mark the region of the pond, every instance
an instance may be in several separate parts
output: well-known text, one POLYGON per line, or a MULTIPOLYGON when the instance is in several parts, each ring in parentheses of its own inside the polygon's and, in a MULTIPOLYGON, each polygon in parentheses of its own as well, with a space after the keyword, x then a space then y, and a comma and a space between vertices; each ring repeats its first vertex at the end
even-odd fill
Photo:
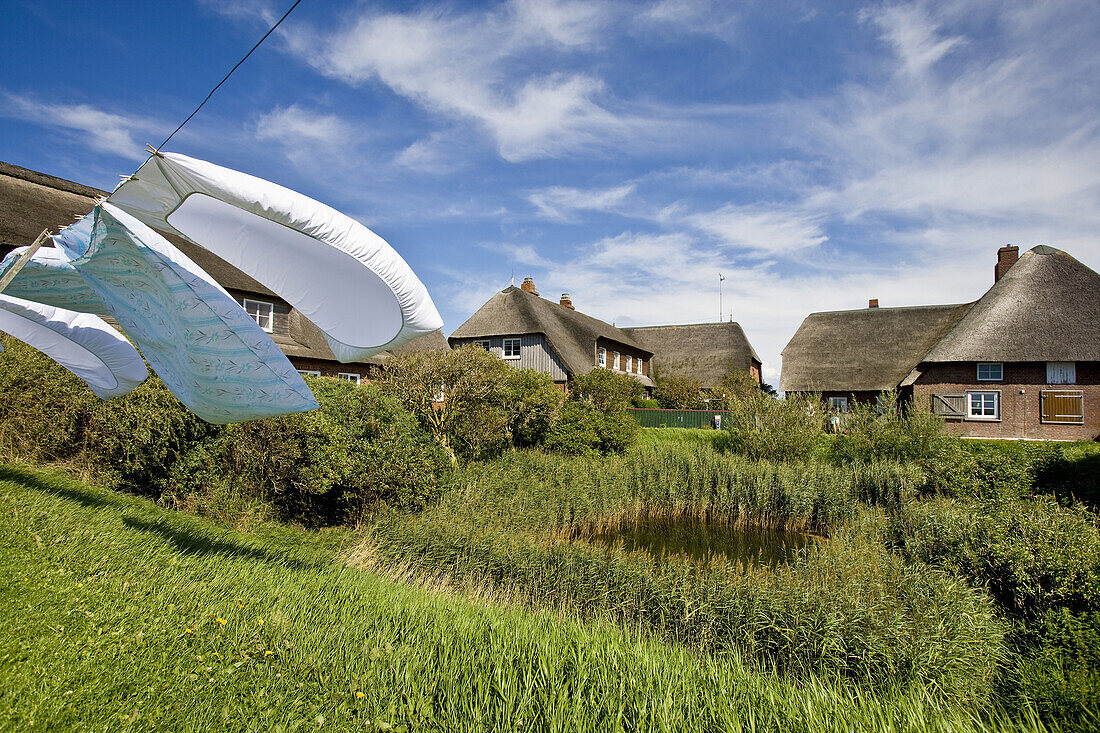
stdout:
POLYGON ((586 539, 590 542, 612 547, 620 547, 625 551, 643 550, 659 560, 682 553, 697 561, 726 561, 748 565, 761 565, 774 566, 792 561, 797 549, 821 540, 814 536, 798 532, 708 522, 697 519, 648 519, 590 535, 586 539))

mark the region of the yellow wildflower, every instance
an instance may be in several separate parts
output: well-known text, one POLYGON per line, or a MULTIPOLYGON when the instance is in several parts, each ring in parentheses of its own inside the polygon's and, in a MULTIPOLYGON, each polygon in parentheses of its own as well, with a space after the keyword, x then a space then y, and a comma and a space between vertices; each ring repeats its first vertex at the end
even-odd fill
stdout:
POLYGON ((357 692, 356 695, 357 698, 362 698, 364 697, 364 693, 360 692, 357 692))
POLYGON ((216 619, 218 623, 224 626, 227 622, 226 620, 219 617, 216 619))
POLYGON ((264 624, 264 620, 262 619, 258 619, 257 623, 262 626, 264 624))
POLYGON ((267 650, 269 651, 265 651, 265 656, 269 656, 273 655, 273 651, 267 650))

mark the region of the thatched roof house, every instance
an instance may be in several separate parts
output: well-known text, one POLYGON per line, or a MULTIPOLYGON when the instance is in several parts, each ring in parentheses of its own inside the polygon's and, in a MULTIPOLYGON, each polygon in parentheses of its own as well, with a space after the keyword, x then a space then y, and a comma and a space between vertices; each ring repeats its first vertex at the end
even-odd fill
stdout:
POLYGON ((943 415, 956 433, 974 437, 1048 439, 1094 439, 1100 436, 1100 275, 1063 251, 1039 245, 1019 257, 1017 246, 999 249, 993 286, 976 302, 958 305, 866 309, 810 314, 783 351, 781 390, 796 392, 820 392, 839 408, 846 408, 848 399, 870 400, 880 391, 897 388, 905 398, 943 415))
POLYGON ((650 389, 653 385, 648 372, 653 353, 621 329, 575 310, 567 293, 557 303, 540 297, 531 278, 526 278, 521 287, 511 286, 497 293, 451 334, 448 340, 452 347, 476 343, 523 368, 534 368, 549 374, 558 384, 564 384, 570 376, 584 374, 599 365, 631 374, 650 389))
POLYGON ((859 393, 875 394, 896 388, 923 359, 928 352, 963 316, 973 303, 953 305, 923 306, 889 308, 869 307, 864 309, 811 313, 803 322, 783 351, 780 389, 786 392, 859 393))
POLYGON ((761 361, 738 323, 732 322, 634 327, 621 329, 653 352, 653 373, 657 378, 682 377, 697 381, 705 388, 715 388, 724 375, 732 369, 746 370, 759 382, 761 378, 761 361))
MULTIPOLYGON (((369 378, 392 356, 390 352, 384 352, 360 363, 346 364, 337 361, 319 329, 299 312, 263 285, 217 256, 177 236, 161 233, 242 303, 250 301, 267 314, 266 326, 273 340, 300 371, 350 379, 369 378)), ((16 247, 29 245, 44 228, 55 232, 91 210, 97 201, 109 194, 104 191, 6 163, 0 162, 0 259, 16 247)), ((399 348, 395 352, 448 348, 443 334, 437 331, 421 337, 399 348)))

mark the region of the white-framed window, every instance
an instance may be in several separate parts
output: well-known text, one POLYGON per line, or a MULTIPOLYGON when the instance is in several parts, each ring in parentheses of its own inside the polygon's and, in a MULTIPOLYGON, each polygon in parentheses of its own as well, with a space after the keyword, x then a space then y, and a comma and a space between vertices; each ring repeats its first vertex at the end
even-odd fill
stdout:
POLYGON ((1047 384, 1076 384, 1075 362, 1046 362, 1046 369, 1047 374, 1046 381, 1047 384))
POLYGON ((627 354, 626 359, 625 372, 633 372, 633 356, 627 354))
POLYGON ((243 298, 243 308, 257 323, 264 331, 269 333, 273 332, 273 303, 269 302, 243 298))
POLYGON ((297 371, 300 375, 304 376, 321 377, 321 372, 317 370, 310 370, 298 369, 297 371))
POLYGON ((828 397, 829 407, 841 413, 848 413, 848 397, 828 397))
POLYGON ((519 359, 521 354, 521 338, 505 338, 503 341, 503 359, 519 359))
POLYGON ((601 367, 607 367, 607 350, 603 347, 598 347, 598 365, 601 367))
POLYGON ((357 373, 340 372, 337 376, 339 380, 348 381, 352 382, 357 385, 360 384, 360 375, 357 373))
POLYGON ((973 391, 967 393, 967 417, 970 419, 995 421, 1000 419, 1000 391, 973 391))
POLYGON ((491 351, 491 344, 490 340, 476 340, 472 343, 486 351, 491 351))
POLYGON ((622 369, 620 366, 621 362, 621 354, 617 351, 613 351, 613 369, 618 370, 622 369))
POLYGON ((1000 363, 977 363, 977 381, 1001 381, 1003 378, 1003 365, 1000 363))

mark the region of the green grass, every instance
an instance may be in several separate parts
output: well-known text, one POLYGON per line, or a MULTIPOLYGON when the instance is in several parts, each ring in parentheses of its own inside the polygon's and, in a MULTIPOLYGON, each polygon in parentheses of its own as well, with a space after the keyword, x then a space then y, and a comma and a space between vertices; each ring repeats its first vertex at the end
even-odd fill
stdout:
POLYGON ((7 730, 500 730, 586 731, 591 730, 965 731, 1044 728, 1026 711, 1010 720, 976 707, 942 707, 934 690, 919 684, 883 693, 817 675, 794 681, 744 666, 735 655, 702 659, 686 649, 602 622, 581 623, 546 612, 532 613, 403 586, 344 564, 340 550, 354 537, 348 532, 313 533, 269 525, 245 535, 138 500, 79 484, 59 474, 0 466, 0 728, 7 730))

